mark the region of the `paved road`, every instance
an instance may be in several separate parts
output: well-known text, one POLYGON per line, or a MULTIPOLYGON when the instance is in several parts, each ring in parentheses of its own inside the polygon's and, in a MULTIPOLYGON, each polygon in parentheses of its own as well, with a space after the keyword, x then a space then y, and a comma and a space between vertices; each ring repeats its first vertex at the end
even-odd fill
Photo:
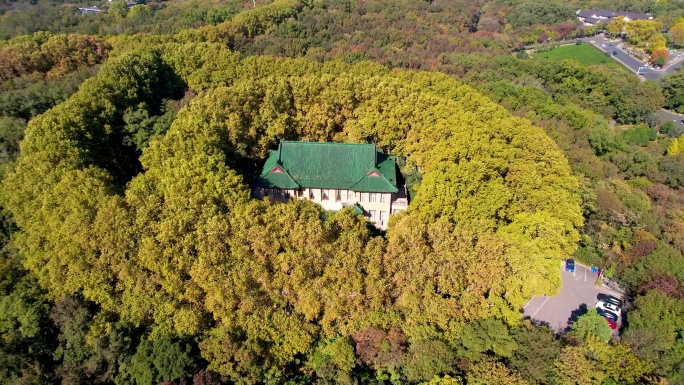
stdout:
POLYGON ((667 66, 662 69, 654 69, 648 66, 648 63, 636 58, 623 49, 623 44, 620 40, 612 41, 603 37, 601 34, 593 37, 586 37, 579 39, 593 45, 598 49, 604 52, 610 53, 611 57, 635 73, 641 75, 643 79, 652 80, 656 80, 663 75, 671 73, 675 71, 684 65, 684 57, 679 58, 671 61, 667 66), (643 67, 647 67, 649 69, 642 70, 643 67), (617 55, 613 55, 612 52, 617 52, 617 55))
POLYGON ((676 125, 684 125, 684 116, 681 114, 676 113, 668 110, 662 109, 654 113, 657 115, 656 116, 660 117, 666 121, 669 120, 673 121, 676 125))
POLYGON ((533 319, 548 323, 551 328, 557 332, 561 332, 568 329, 570 323, 583 314, 590 308, 594 308, 599 293, 609 294, 621 297, 620 293, 605 287, 595 285, 597 274, 592 272, 588 267, 576 263, 575 273, 566 272, 563 265, 561 265, 562 287, 560 294, 552 297, 545 296, 533 297, 523 308, 524 316, 528 316, 533 319))

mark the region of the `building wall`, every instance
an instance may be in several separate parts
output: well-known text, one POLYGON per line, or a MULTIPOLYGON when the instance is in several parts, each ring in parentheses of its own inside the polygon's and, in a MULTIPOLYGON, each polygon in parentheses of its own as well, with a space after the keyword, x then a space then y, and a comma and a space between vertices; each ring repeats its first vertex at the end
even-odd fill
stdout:
POLYGON ((299 199, 307 199, 319 204, 326 210, 338 211, 347 206, 351 206, 358 203, 365 211, 364 215, 380 229, 386 229, 388 220, 392 212, 392 193, 378 193, 358 192, 349 190, 345 190, 309 188, 305 188, 301 190, 281 190, 271 189, 267 190, 257 189, 254 194, 259 198, 263 198, 267 196, 271 199, 282 202, 284 202, 294 198, 299 199))

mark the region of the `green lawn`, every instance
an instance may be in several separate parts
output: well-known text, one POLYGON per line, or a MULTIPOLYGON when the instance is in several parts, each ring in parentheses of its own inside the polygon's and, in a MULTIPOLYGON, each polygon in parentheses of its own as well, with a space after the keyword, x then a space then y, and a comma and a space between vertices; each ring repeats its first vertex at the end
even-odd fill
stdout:
POLYGON ((531 54, 534 58, 555 60, 574 59, 580 62, 582 65, 587 66, 601 64, 617 67, 621 67, 619 63, 616 62, 604 53, 588 44, 575 45, 574 44, 554 48, 549 51, 531 54))

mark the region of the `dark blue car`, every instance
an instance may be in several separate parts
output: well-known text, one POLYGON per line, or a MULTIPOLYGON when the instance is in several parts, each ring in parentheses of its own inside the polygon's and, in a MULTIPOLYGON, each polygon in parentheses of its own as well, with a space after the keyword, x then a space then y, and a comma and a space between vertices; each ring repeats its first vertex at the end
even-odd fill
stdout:
POLYGON ((604 309, 598 308, 597 309, 597 314, 606 318, 608 318, 616 322, 617 322, 618 318, 618 316, 614 313, 604 309))
POLYGON ((570 259, 566 260, 566 265, 565 267, 566 271, 573 272, 574 274, 575 268, 575 263, 574 259, 570 259))

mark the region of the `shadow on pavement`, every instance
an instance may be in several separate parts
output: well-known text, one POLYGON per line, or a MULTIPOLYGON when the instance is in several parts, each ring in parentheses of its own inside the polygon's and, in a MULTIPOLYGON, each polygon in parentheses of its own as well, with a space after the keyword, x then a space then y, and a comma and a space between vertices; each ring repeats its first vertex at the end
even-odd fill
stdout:
POLYGON ((568 319, 567 325, 568 325, 565 331, 570 331, 570 327, 580 316, 585 315, 588 311, 588 306, 584 303, 582 303, 579 307, 578 309, 571 311, 571 315, 568 319))

